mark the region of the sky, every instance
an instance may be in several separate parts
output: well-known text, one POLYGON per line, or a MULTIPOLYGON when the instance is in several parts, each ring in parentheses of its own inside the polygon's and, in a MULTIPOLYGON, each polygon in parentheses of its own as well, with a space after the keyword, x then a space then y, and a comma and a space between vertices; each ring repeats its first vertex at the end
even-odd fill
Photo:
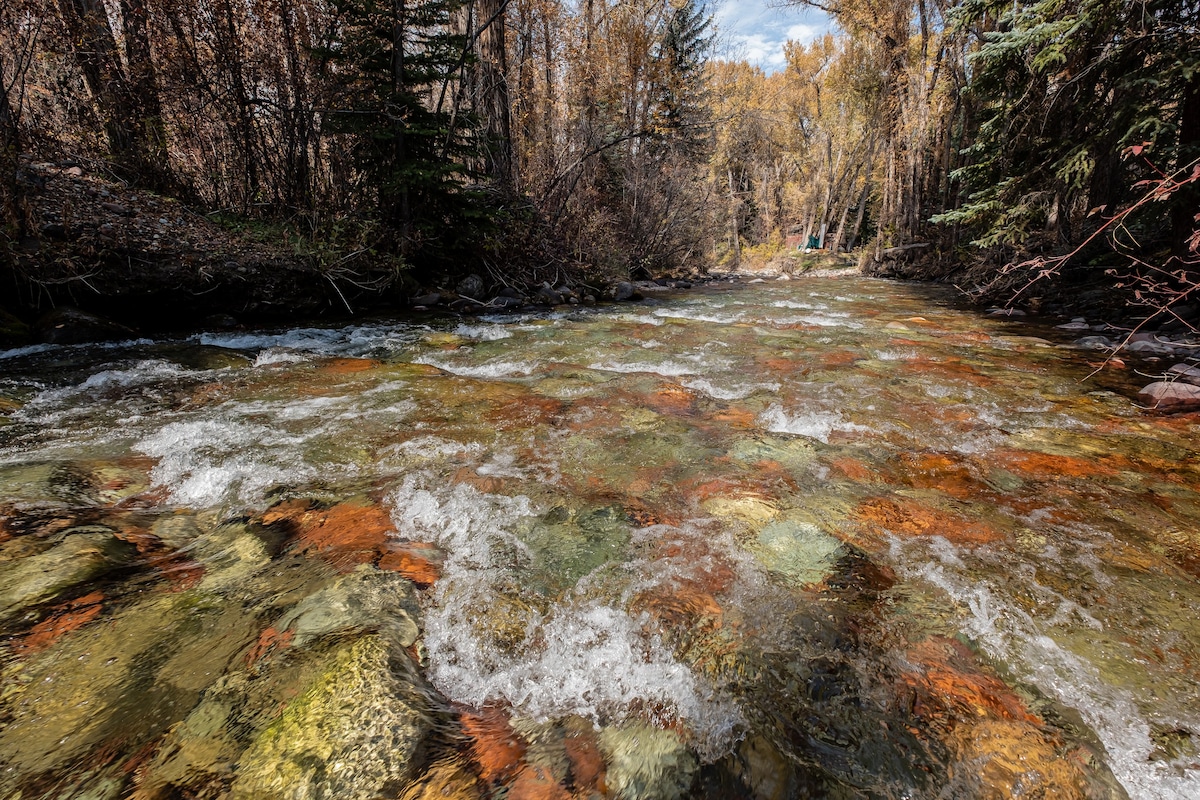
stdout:
POLYGON ((830 19, 823 13, 814 9, 797 7, 781 7, 781 0, 754 0, 750 2, 737 2, 733 0, 719 0, 708 5, 716 10, 714 14, 719 36, 718 51, 723 57, 744 59, 771 73, 786 66, 782 47, 789 40, 807 43, 824 34, 830 27, 830 19))

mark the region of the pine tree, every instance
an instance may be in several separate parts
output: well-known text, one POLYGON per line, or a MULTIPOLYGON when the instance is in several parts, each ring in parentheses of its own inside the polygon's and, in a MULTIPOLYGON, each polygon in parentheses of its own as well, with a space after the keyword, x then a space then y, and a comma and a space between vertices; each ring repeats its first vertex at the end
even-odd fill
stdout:
POLYGON ((486 217, 479 195, 469 190, 466 164, 478 154, 475 119, 441 107, 438 100, 464 64, 466 38, 451 22, 462 5, 461 0, 333 0, 343 23, 341 38, 325 52, 340 76, 326 128, 346 136, 365 191, 374 193, 381 218, 400 233, 399 250, 404 256, 420 251, 427 257, 461 247, 486 217))

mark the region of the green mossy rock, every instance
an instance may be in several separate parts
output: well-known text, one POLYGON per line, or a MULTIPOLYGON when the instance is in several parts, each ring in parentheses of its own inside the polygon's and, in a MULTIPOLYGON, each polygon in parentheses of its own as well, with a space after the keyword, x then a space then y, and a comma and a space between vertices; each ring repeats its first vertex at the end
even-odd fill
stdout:
POLYGON ((112 530, 97 526, 68 530, 62 542, 46 551, 23 559, 0 564, 0 623, 15 620, 32 607, 51 600, 73 587, 86 583, 114 569, 129 563, 137 553, 133 546, 116 538, 112 530))
POLYGON ((328 668, 247 750, 239 762, 230 797, 237 799, 287 797, 296 800, 372 800, 399 790, 413 775, 418 763, 418 751, 432 721, 414 687, 415 667, 403 652, 396 652, 382 635, 360 638, 337 652, 328 668))

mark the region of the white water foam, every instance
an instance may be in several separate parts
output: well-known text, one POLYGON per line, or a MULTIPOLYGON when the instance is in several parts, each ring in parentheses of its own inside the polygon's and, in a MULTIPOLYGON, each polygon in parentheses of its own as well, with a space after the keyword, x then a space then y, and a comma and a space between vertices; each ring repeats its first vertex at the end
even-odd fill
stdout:
POLYGON ((875 351, 875 358, 881 361, 908 361, 916 359, 920 357, 917 351, 909 349, 907 350, 883 350, 875 351))
POLYGON ((159 460, 150 475, 155 485, 168 487, 170 500, 176 504, 197 508, 210 508, 232 500, 248 504, 259 500, 268 488, 280 484, 292 484, 318 477, 316 468, 298 459, 295 450, 307 440, 307 436, 291 435, 262 424, 214 419, 199 419, 171 423, 137 443, 135 449, 159 460))
POLYGON ((496 341, 511 338, 512 334, 506 326, 498 324, 470 325, 464 323, 457 326, 452 332, 456 335, 480 341, 496 341))
POLYGON ((540 368, 541 365, 535 362, 499 360, 491 361, 476 365, 452 363, 444 359, 438 359, 431 356, 422 356, 414 359, 414 363, 434 366, 454 375, 461 377, 488 379, 496 379, 516 377, 527 377, 540 368))
POLYGON ((730 324, 739 322, 745 317, 743 313, 729 314, 717 314, 705 313, 683 308, 667 308, 654 311, 655 316, 672 319, 683 319, 692 321, 709 322, 717 324, 730 324))
POLYGON ((722 400, 732 400, 743 399, 758 391, 778 392, 782 385, 778 383, 737 383, 724 386, 717 386, 707 379, 697 378, 682 381, 683 386, 703 393, 715 399, 722 400))
POLYGON ((448 552, 442 579, 435 586, 425 620, 425 643, 430 660, 429 675, 434 685, 450 699, 475 706, 497 701, 508 702, 519 714, 540 721, 574 714, 601 724, 618 724, 639 708, 660 708, 665 720, 680 720, 689 727, 702 751, 727 746, 742 718, 734 707, 721 701, 648 630, 648 620, 633 616, 613 603, 572 593, 542 613, 527 608, 522 619, 523 641, 511 648, 496 642, 486 616, 497 608, 497 593, 520 582, 512 566, 532 557, 517 532, 535 511, 529 498, 488 495, 462 483, 447 487, 430 475, 409 475, 387 499, 399 536, 434 542, 448 552))
MULTIPOLYGON (((913 553, 918 544, 893 538, 891 546, 892 561, 905 578, 922 580, 945 591, 964 611, 963 631, 974 638, 988 655, 1015 670, 1019 676, 1064 705, 1076 709, 1104 745, 1107 764, 1133 800, 1194 800, 1200 796, 1200 770, 1191 758, 1171 761, 1156 759, 1150 724, 1130 691, 1107 684, 1095 666, 1061 647, 1046 631, 1066 615, 1080 619, 1091 628, 1102 624, 1071 602, 1060 606, 1048 622, 1041 622, 1004 599, 998 589, 967 574, 954 546, 938 536, 934 545, 913 553)), ((1178 727, 1196 731, 1200 720, 1172 720, 1178 727)))
POLYGON ((373 324, 349 326, 339 329, 313 328, 300 328, 279 332, 248 332, 202 333, 191 339, 202 344, 244 351, 282 350, 326 356, 353 356, 382 355, 398 352, 410 346, 426 328, 393 326, 373 324))
POLYGON ((836 412, 813 411, 794 414, 788 414, 780 404, 774 404, 759 416, 758 421, 771 432, 798 435, 816 439, 828 444, 830 435, 835 431, 847 433, 868 432, 869 428, 848 421, 836 412))
POLYGON ((865 326, 862 323, 847 319, 848 316, 830 312, 821 314, 803 315, 781 318, 776 320, 776 324, 787 325, 795 325, 800 324, 821 327, 842 327, 852 329, 861 329, 865 326))
POLYGON ((642 362, 618 362, 610 360, 605 362, 597 362, 589 365, 589 369, 627 374, 636 373, 649 373, 656 374, 666 377, 677 377, 697 374, 698 366, 691 366, 675 361, 666 361, 658 363, 642 362))

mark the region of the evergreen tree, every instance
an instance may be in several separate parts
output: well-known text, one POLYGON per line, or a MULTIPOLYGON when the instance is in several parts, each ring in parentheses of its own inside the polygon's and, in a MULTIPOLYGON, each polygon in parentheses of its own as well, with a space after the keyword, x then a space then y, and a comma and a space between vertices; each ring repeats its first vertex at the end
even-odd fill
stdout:
POLYGON ((362 178, 362 189, 373 194, 383 220, 400 233, 399 251, 406 256, 419 250, 426 256, 461 247, 487 218, 480 195, 469 190, 466 164, 478 154, 475 119, 441 108, 437 101, 463 64, 466 38, 451 22, 462 5, 462 0, 333 0, 342 22, 342 35, 325 53, 340 76, 326 128, 349 137, 349 152, 362 178))
MULTIPOLYGON (((967 100, 977 108, 978 130, 966 152, 970 163, 956 172, 968 192, 967 202, 958 210, 935 217, 935 222, 964 223, 975 229, 977 245, 1021 245, 1048 233, 1042 247, 1050 249, 1080 240, 1091 210, 1114 210, 1128 199, 1131 184, 1145 175, 1145 164, 1121 159, 1122 149, 1148 141, 1155 165, 1169 172, 1199 155, 1200 125, 1193 119, 1200 110, 1200 48, 1196 48, 1200 3, 1160 0, 1132 3, 1121 0, 1033 0, 965 0, 953 13, 961 29, 982 30, 982 44, 974 57, 967 100)), ((1170 229, 1156 219, 1150 240, 1170 229)), ((1186 234, 1176 226, 1170 236, 1178 241, 1186 234)), ((1182 194, 1173 201, 1182 208, 1189 202, 1182 194)))

